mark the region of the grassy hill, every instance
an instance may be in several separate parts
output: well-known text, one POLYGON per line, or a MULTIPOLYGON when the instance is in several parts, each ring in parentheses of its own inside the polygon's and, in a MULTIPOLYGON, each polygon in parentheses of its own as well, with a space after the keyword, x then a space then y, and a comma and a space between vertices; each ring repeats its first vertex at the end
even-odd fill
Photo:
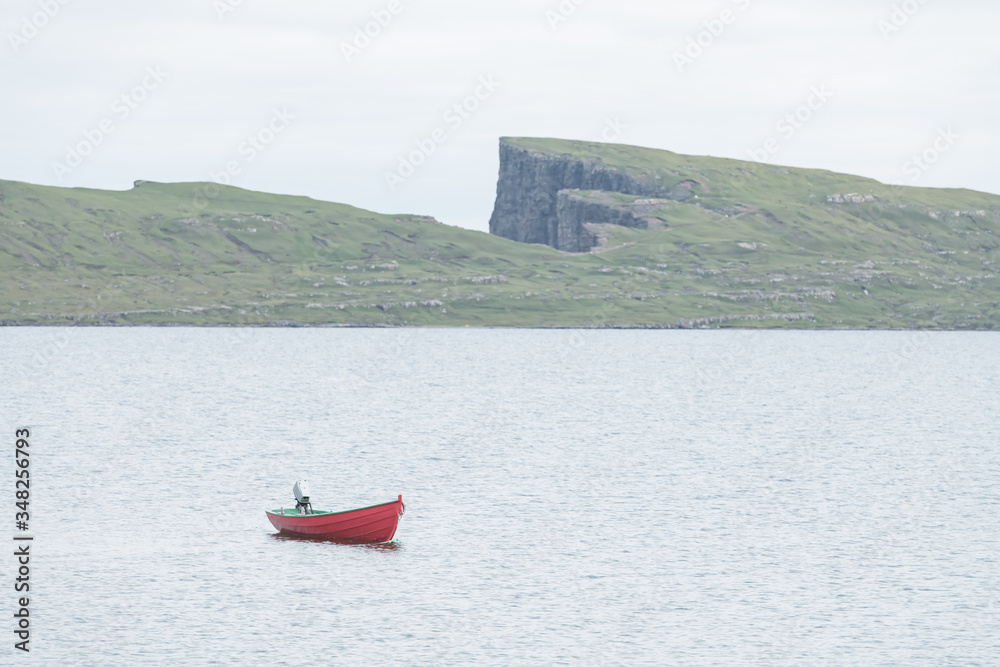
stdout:
POLYGON ((634 213, 648 228, 592 223, 601 245, 588 253, 569 253, 440 224, 426 217, 373 213, 344 205, 205 184, 142 183, 124 192, 55 188, 0 180, 0 324, 38 324, 645 326, 724 326, 1000 329, 1000 281, 996 274, 1000 234, 1000 197, 962 190, 894 188, 858 177, 604 144, 520 139, 509 141, 543 158, 587 162, 662 184, 666 192, 685 182, 691 196, 674 199, 592 190, 571 193, 582 202, 634 213))

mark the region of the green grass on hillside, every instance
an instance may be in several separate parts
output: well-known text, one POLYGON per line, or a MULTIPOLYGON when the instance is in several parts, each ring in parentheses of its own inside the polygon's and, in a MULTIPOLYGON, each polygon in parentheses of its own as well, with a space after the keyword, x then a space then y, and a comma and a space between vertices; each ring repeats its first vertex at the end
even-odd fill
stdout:
MULTIPOLYGON (((7 324, 66 324, 558 326, 682 326, 1000 328, 1000 283, 995 272, 1000 244, 1000 197, 970 191, 892 188, 864 178, 613 145, 533 139, 508 140, 536 151, 596 161, 670 184, 694 179, 697 197, 686 202, 662 202, 646 214, 654 223, 649 230, 604 228, 605 247, 592 253, 572 254, 444 225, 418 216, 378 214, 344 205, 203 184, 143 184, 124 192, 55 188, 0 180, 0 321, 7 324), (830 194, 871 195, 861 203, 831 203, 830 194)), ((613 194, 615 205, 630 206, 638 198, 613 194)))

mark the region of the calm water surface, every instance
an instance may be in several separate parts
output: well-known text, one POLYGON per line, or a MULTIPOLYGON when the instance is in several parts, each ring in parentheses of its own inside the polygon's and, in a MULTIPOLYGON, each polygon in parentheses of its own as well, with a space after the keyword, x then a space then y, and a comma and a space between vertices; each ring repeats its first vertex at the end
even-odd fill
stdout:
MULTIPOLYGON (((0 425, 11 446, 15 426, 32 426, 32 651, 25 665, 225 664, 516 665, 997 665, 1000 654, 1000 334, 434 330, 14 329, 0 329, 0 425), (404 497, 408 509, 394 543, 380 548, 277 539, 262 510, 293 504, 292 482, 310 478, 317 508, 346 509, 404 497)), ((13 595, 3 583, 4 633, 11 642, 13 595)), ((2 558, 4 580, 13 578, 13 557, 2 558)), ((10 456, 3 459, 4 479, 12 480, 10 456)))

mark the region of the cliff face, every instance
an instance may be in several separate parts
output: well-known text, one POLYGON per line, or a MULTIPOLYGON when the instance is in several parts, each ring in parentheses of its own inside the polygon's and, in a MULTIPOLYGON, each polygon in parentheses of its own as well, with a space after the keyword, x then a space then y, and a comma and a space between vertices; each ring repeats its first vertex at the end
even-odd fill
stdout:
POLYGON ((500 147, 500 168, 496 203, 490 223, 490 233, 519 242, 546 244, 559 249, 574 252, 586 251, 596 244, 596 236, 585 228, 585 223, 608 223, 640 226, 630 214, 604 209, 600 202, 575 200, 568 191, 578 190, 591 191, 595 190, 627 194, 683 199, 690 189, 676 188, 665 190, 658 177, 631 174, 621 169, 607 167, 595 160, 579 159, 562 155, 550 155, 502 141, 500 147))
POLYGON ((556 238, 560 249, 571 252, 585 252, 601 244, 601 237, 593 231, 592 224, 608 224, 634 228, 647 229, 651 226, 651 220, 638 216, 635 207, 617 204, 612 201, 606 192, 598 191, 585 195, 579 190, 560 190, 557 194, 556 217, 556 238))

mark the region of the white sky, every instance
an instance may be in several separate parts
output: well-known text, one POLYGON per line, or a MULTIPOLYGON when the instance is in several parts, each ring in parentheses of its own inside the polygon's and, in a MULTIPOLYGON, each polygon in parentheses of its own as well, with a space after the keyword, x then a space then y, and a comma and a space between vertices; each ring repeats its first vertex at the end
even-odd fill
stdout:
POLYGON ((495 193, 499 136, 543 136, 599 141, 609 120, 626 124, 616 141, 686 153, 747 159, 774 137, 769 162, 846 172, 924 186, 963 187, 999 193, 1000 115, 1000 3, 993 1, 895 0, 915 13, 886 37, 893 1, 716 0, 712 2, 623 0, 399 0, 401 9, 362 52, 347 62, 341 45, 394 1, 154 0, 0 0, 0 133, 0 179, 124 190, 135 180, 205 181, 232 161, 241 169, 232 184, 256 190, 311 196, 379 211, 428 214, 453 224, 486 231, 495 193), (445 142, 393 192, 384 175, 437 128, 445 129, 445 142), (673 57, 726 9, 731 20, 694 62, 680 71, 673 57), (501 86, 458 126, 445 120, 445 111, 475 92, 480 77, 493 77, 501 86), (834 93, 790 136, 775 125, 807 100, 814 86, 834 93), (97 136, 104 119, 115 127, 72 171, 58 178, 52 163, 66 161, 68 149, 97 136), (255 156, 242 142, 268 126, 275 109, 286 109, 295 119, 255 156), (906 163, 950 127, 958 136, 927 170, 906 163), (114 101, 141 85, 148 67, 167 72, 161 83, 138 92, 134 110, 114 101), (576 9, 553 30, 550 13, 561 7, 576 9), (47 3, 54 16, 34 18, 47 3), (24 22, 45 23, 35 34, 24 22))

